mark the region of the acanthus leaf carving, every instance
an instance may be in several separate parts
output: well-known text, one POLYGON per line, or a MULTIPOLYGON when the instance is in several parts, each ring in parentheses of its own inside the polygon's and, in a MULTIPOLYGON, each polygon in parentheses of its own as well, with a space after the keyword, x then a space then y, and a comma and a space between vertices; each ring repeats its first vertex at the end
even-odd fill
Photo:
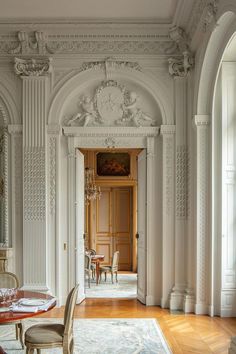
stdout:
POLYGON ((23 31, 18 31, 17 34, 17 44, 15 47, 8 49, 8 53, 11 54, 20 54, 24 55, 29 54, 39 54, 44 55, 48 53, 52 54, 53 52, 48 48, 47 43, 47 37, 45 33, 41 31, 37 31, 33 32, 33 34, 23 31))
POLYGON ((174 26, 170 31, 170 36, 176 43, 178 47, 180 52, 182 53, 182 57, 174 58, 170 58, 168 59, 169 67, 169 71, 170 75, 175 76, 183 77, 187 75, 190 69, 193 67, 194 63, 194 59, 192 54, 189 48, 188 39, 188 38, 185 32, 182 28, 174 26))
POLYGON ((14 68, 17 75, 28 76, 41 76, 49 74, 51 71, 51 58, 46 58, 34 59, 36 58, 27 59, 15 58, 15 61, 14 68))

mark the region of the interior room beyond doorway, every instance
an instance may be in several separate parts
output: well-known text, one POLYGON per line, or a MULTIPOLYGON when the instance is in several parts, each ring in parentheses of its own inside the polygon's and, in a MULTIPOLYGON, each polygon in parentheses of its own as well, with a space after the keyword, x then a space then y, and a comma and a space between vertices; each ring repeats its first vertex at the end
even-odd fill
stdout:
POLYGON ((104 255, 104 260, 100 266, 111 264, 114 253, 119 250, 119 261, 118 284, 114 279, 114 284, 112 284, 110 274, 108 274, 106 282, 103 274, 97 286, 96 281, 91 276, 89 288, 88 283, 88 279, 85 278, 85 291, 87 297, 137 297, 137 241, 136 237, 137 231, 137 157, 141 149, 126 149, 98 150, 90 149, 88 150, 81 150, 85 158, 85 168, 93 169, 94 175, 94 181, 96 185, 101 191, 101 197, 87 201, 85 205, 85 249, 95 249, 97 254, 104 255))

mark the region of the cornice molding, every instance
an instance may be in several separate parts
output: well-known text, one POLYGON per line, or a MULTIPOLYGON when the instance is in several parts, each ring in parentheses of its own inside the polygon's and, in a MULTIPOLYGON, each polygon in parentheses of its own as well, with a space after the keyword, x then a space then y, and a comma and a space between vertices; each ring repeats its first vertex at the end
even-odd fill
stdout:
POLYGON ((210 116, 208 115, 195 115, 195 122, 196 126, 208 126, 210 123, 210 116))
POLYGON ((160 130, 160 134, 163 135, 171 135, 175 134, 176 130, 176 126, 174 125, 161 125, 160 130))
POLYGON ((15 58, 15 60, 14 69, 16 74, 22 76, 43 76, 48 75, 51 71, 51 58, 33 58, 27 59, 15 58))
POLYGON ((106 137, 106 144, 110 145, 110 140, 107 138, 122 137, 153 137, 159 135, 160 127, 66 127, 62 127, 64 136, 73 137, 106 137))
POLYGON ((35 56, 39 55, 43 56, 49 54, 98 54, 111 54, 115 53, 130 54, 152 54, 167 55, 179 53, 177 45, 169 36, 167 30, 158 34, 154 33, 152 29, 150 32, 140 30, 135 33, 131 32, 117 33, 108 30, 101 33, 94 31, 89 33, 81 32, 79 35, 75 30, 68 33, 68 29, 64 29, 66 33, 61 33, 61 28, 59 33, 47 33, 41 30, 37 31, 28 31, 20 30, 13 35, 9 33, 0 35, 0 56, 25 55, 35 56))

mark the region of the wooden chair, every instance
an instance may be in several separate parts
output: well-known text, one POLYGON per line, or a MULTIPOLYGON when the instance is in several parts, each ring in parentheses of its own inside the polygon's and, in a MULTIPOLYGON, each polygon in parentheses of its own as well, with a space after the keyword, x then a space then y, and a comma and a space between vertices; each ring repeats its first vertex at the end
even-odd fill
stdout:
POLYGON ((92 272, 91 263, 91 259, 90 255, 86 254, 85 255, 85 276, 88 275, 88 285, 90 289, 91 277, 92 272))
POLYGON ((119 251, 116 251, 113 255, 112 264, 107 266, 102 266, 99 268, 100 272, 100 282, 101 280, 101 274, 104 273, 105 273, 105 282, 107 277, 106 278, 107 273, 111 273, 111 280, 113 285, 113 274, 116 274, 116 282, 118 282, 117 274, 118 274, 119 255, 119 251))
MULTIPOLYGON (((16 275, 10 272, 0 272, 0 288, 18 288, 19 286, 19 281, 16 275)), ((23 333, 23 325, 21 321, 19 320, 20 321, 15 321, 4 323, 0 323, 0 325, 8 325, 13 324, 15 325, 16 333, 16 337, 17 341, 19 338, 22 348, 24 348, 23 333)))
MULTIPOLYGON (((96 265, 93 263, 91 263, 92 278, 95 279, 96 269, 96 265)), ((91 256, 96 255, 96 250, 92 249, 86 249, 86 254, 91 256)))
POLYGON ((73 320, 78 290, 78 285, 76 285, 70 292, 67 298, 64 315, 64 324, 51 323, 47 323, 35 325, 32 326, 26 330, 25 335, 26 354, 33 354, 35 349, 37 349, 37 354, 41 354, 41 349, 48 349, 58 347, 63 347, 63 354, 72 354, 74 346, 73 333, 73 320))

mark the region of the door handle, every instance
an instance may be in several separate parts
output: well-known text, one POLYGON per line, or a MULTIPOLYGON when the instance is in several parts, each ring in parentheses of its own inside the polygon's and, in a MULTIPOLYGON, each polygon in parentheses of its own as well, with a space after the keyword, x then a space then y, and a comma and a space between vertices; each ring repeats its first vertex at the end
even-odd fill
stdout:
POLYGON ((137 238, 135 239, 139 239, 139 233, 136 233, 135 237, 137 238))

